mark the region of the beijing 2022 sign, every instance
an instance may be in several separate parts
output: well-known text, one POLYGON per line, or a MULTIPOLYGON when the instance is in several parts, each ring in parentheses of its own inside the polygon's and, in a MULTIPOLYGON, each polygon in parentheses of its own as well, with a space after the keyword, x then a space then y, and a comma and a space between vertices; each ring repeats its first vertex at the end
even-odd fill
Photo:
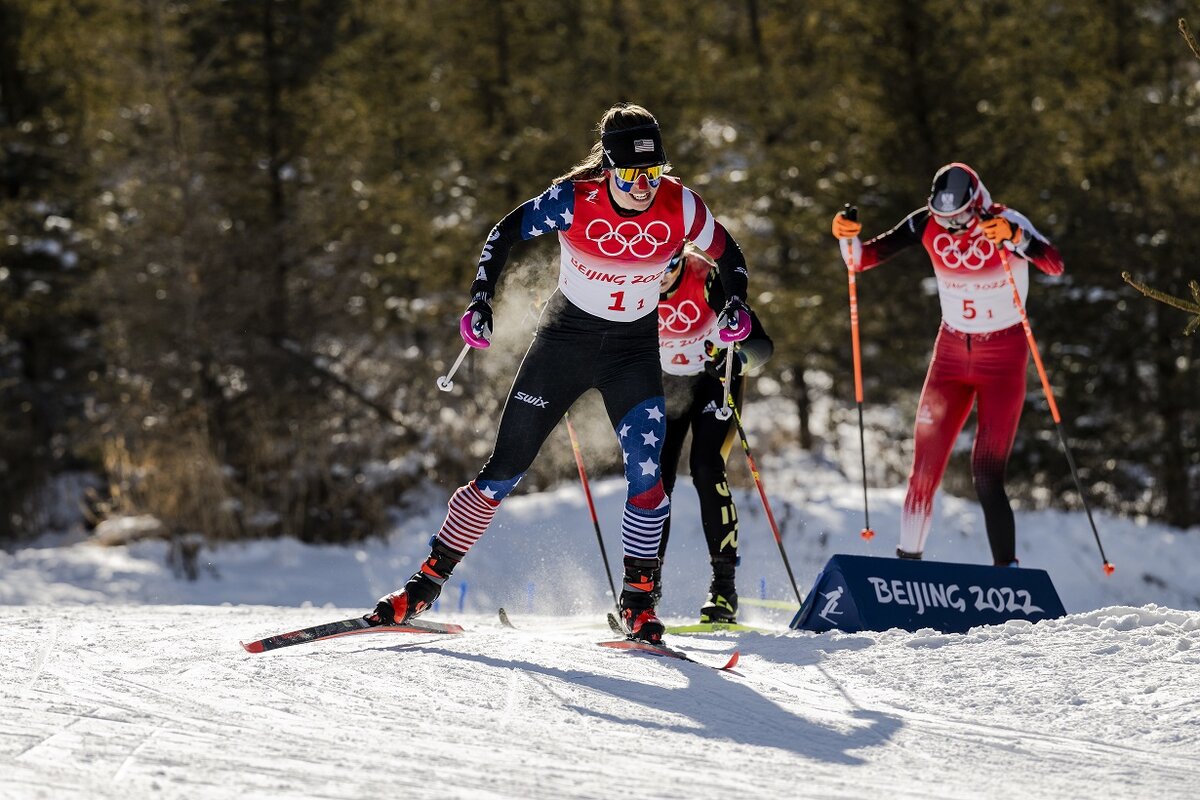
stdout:
POLYGON ((944 632, 964 632, 974 626, 1000 624, 1016 618, 1033 622, 1065 616, 1065 611, 1047 573, 1043 570, 843 555, 834 555, 825 566, 791 625, 795 629, 822 632, 835 629, 845 631, 900 629, 912 631, 929 628, 944 632))

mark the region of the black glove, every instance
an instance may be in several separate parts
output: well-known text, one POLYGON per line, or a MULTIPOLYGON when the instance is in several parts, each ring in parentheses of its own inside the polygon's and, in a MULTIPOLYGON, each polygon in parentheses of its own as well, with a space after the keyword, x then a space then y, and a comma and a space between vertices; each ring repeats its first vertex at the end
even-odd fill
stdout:
MULTIPOLYGON (((705 372, 712 377, 723 382, 725 378, 726 364, 730 347, 718 348, 712 341, 705 341, 705 351, 707 358, 704 364, 705 372)), ((742 358, 736 355, 733 365, 732 376, 735 378, 741 374, 743 366, 742 358)))

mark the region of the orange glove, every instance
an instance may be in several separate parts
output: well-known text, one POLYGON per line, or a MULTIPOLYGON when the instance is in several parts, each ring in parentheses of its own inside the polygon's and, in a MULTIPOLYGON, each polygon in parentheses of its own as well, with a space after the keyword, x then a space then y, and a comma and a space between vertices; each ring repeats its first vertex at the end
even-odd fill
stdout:
POLYGON ((998 246, 1008 244, 1011 248, 1020 243, 1023 237, 1023 229, 1001 216, 995 216, 990 218, 980 220, 979 224, 984 235, 994 244, 998 246))
POLYGON ((862 229, 862 225, 858 221, 849 219, 844 212, 838 212, 835 216, 832 223, 832 232, 835 237, 839 239, 852 239, 858 236, 862 229))

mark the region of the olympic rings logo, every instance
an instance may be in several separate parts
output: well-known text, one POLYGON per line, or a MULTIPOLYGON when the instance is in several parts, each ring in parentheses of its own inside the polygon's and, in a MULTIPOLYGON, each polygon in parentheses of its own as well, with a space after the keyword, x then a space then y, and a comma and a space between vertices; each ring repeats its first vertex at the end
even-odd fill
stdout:
POLYGON ((609 257, 616 257, 628 253, 636 258, 643 259, 653 256, 658 248, 670 241, 670 226, 661 220, 652 221, 643 229, 637 222, 629 220, 620 222, 614 229, 611 223, 603 219, 595 219, 590 222, 585 230, 586 238, 595 243, 602 254, 609 257))
POLYGON ((683 333, 688 331, 690 327, 701 319, 701 309, 694 301, 687 299, 679 303, 677 307, 670 307, 658 306, 658 326, 660 331, 664 330, 671 333, 683 333))
POLYGON ((961 267, 974 271, 981 270, 996 253, 995 245, 984 236, 976 236, 970 240, 970 246, 964 253, 960 248, 960 239, 945 233, 941 233, 934 237, 932 244, 935 253, 946 267, 950 269, 957 269, 961 267))

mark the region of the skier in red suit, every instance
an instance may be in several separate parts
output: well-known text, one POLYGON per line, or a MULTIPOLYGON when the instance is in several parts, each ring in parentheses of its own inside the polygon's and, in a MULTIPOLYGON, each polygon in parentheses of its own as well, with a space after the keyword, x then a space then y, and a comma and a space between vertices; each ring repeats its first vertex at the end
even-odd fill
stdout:
POLYGON ((1063 273, 1062 256, 1024 215, 994 202, 976 172, 964 163, 951 163, 936 171, 928 201, 890 230, 862 244, 858 238, 862 225, 839 212, 832 224, 848 269, 859 272, 875 267, 901 251, 919 244, 928 252, 936 277, 942 312, 941 326, 918 406, 914 437, 914 457, 902 517, 898 557, 920 559, 930 528, 934 498, 956 440, 973 405, 977 411, 977 428, 972 454, 972 477, 983 511, 995 565, 1016 565, 1014 515, 1003 482, 1025 395, 1028 352, 1019 310, 1001 260, 1000 247, 1010 252, 1008 260, 1023 306, 1029 286, 1029 263, 1050 276, 1063 273))

